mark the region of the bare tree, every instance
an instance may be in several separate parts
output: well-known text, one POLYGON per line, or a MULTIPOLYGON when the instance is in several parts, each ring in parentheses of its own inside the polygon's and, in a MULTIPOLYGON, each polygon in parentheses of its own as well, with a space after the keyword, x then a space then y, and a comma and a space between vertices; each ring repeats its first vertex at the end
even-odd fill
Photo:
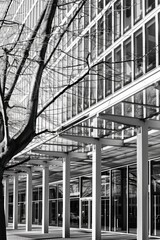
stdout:
MULTIPOLYGON (((0 82, 0 214, 1 218, 0 227, 0 235, 2 240, 6 240, 5 218, 4 214, 3 191, 3 187, 2 182, 4 170, 6 166, 13 157, 24 149, 33 139, 37 134, 36 129, 37 119, 45 110, 51 104, 65 91, 73 85, 73 82, 61 89, 57 95, 53 95, 45 106, 40 106, 40 90, 42 93, 45 82, 43 75, 48 76, 46 75, 57 70, 50 68, 50 63, 55 53, 58 49, 60 42, 68 30, 73 20, 78 14, 85 3, 85 0, 77 1, 80 7, 74 13, 67 23, 62 26, 58 26, 59 30, 58 37, 54 35, 55 27, 55 14, 57 8, 62 8, 67 4, 62 1, 54 0, 47 1, 46 5, 37 22, 31 31, 26 25, 13 20, 9 14, 9 8, 13 0, 10 0, 1 21, 0 30, 2 34, 2 42, 0 50, 0 60, 2 68, 0 69, 1 73, 0 82), (19 99, 18 95, 22 95, 26 100, 21 105, 21 99, 19 99)), ((72 4, 77 2, 74 1, 72 4)))
MULTIPOLYGON (((88 43, 88 38, 89 34, 85 33, 83 34, 85 45, 82 56, 74 55, 74 49, 72 55, 69 51, 65 51, 65 40, 67 35, 68 42, 76 37, 81 38, 83 29, 89 22, 88 10, 89 6, 87 0, 48 0, 43 8, 38 20, 32 23, 33 26, 27 25, 25 21, 19 22, 13 15, 15 14, 10 9, 13 0, 9 0, 6 10, 0 22, 1 43, 0 46, 0 76, 0 214, 1 218, 0 227, 0 234, 2 240, 6 239, 3 193, 3 187, 2 182, 4 171, 9 163, 15 155, 19 153, 28 146, 34 138, 48 131, 46 128, 42 129, 38 129, 38 123, 39 119, 44 117, 48 122, 49 116, 45 114, 47 110, 50 111, 50 106, 65 93, 75 86, 78 86, 78 94, 82 95, 81 81, 84 81, 84 88, 88 88, 88 75, 90 74, 93 90, 95 86, 95 76, 98 76, 99 86, 98 92, 99 100, 103 98, 101 88, 103 89, 102 82, 106 76, 102 76, 101 71, 103 71, 103 64, 111 68, 112 64, 106 60, 94 62, 96 49, 95 36, 96 34, 93 27, 90 34, 91 48, 91 53, 89 52, 88 43), (75 7, 70 16, 64 21, 59 21, 60 15, 56 15, 57 9, 61 9, 63 15, 63 9, 70 5, 75 7), (61 54, 63 57, 61 66, 52 64, 57 61, 61 54), (81 28, 76 26, 77 22, 81 22, 82 18, 84 20, 81 28), (47 96, 47 101, 42 101, 47 96)), ((100 30, 98 43, 102 48, 103 31, 103 27, 99 27, 100 30)), ((95 103, 95 94, 93 94, 91 102, 95 103)), ((103 26, 103 22, 99 21, 99 26, 103 26)), ((84 92, 84 98, 90 97, 84 92)), ((92 9, 96 8, 93 4, 92 9)), ((108 76, 109 81, 112 79, 108 76)), ((80 100, 79 105, 82 105, 80 100)), ((23 9, 21 13, 23 16, 23 9)))

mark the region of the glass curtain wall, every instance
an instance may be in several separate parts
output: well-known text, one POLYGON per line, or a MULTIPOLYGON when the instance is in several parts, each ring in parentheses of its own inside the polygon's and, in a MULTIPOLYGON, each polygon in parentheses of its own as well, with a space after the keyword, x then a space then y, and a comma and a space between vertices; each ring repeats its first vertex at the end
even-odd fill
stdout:
POLYGON ((160 161, 155 161, 151 162, 151 234, 156 236, 160 236, 160 161))

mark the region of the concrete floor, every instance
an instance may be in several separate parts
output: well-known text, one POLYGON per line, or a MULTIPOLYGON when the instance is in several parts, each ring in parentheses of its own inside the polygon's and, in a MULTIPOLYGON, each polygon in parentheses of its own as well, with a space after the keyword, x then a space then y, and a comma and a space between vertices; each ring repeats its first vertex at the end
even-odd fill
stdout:
MULTIPOLYGON (((62 239, 62 228, 60 227, 49 227, 49 233, 45 234, 42 234, 41 231, 41 226, 34 225, 31 232, 26 232, 25 229, 25 225, 19 225, 17 230, 13 230, 11 225, 10 224, 7 228, 7 240, 39 240, 43 239, 44 240, 57 240, 64 239, 63 237, 62 239)), ((113 233, 109 232, 102 232, 101 237, 102 235, 102 240, 127 240, 131 239, 132 240, 137 240, 136 235, 130 234, 113 233)), ((71 235, 70 238, 65 238, 65 239, 80 240, 90 240, 92 239, 91 235, 91 231, 86 230, 74 229, 72 227, 71 231, 71 235)), ((156 238, 149 238, 152 239, 158 239, 156 238)))

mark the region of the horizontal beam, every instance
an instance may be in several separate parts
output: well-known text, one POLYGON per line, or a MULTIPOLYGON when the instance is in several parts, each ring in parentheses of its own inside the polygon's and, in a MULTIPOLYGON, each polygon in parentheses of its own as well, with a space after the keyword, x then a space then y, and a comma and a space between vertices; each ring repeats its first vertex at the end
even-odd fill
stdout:
POLYGON ((137 118, 132 117, 124 116, 109 114, 105 114, 100 113, 97 117, 101 119, 110 121, 126 125, 131 126, 143 126, 144 123, 145 122, 137 118))
POLYGON ((116 139, 112 139, 102 138, 100 140, 102 145, 111 146, 124 146, 124 144, 123 140, 116 139))
POLYGON ((82 153, 84 152, 80 153, 82 152, 71 152, 70 151, 69 156, 71 159, 74 158, 83 159, 87 159, 88 157, 87 153, 82 153))
POLYGON ((88 137, 84 136, 80 136, 64 134, 60 134, 59 137, 73 141, 78 142, 84 143, 87 144, 96 144, 96 142, 100 139, 98 138, 88 137))
POLYGON ((151 119, 152 120, 147 120, 148 124, 148 128, 155 129, 156 130, 160 130, 160 121, 159 120, 155 120, 151 119))
POLYGON ((88 144, 97 144, 98 141, 100 141, 102 145, 111 146, 122 146, 124 145, 123 140, 112 139, 104 138, 96 138, 92 137, 80 136, 70 135, 62 134, 64 135, 60 135, 60 137, 68 139, 74 141, 83 143, 88 144))
POLYGON ((32 152, 46 155, 56 157, 65 157, 68 155, 66 153, 58 151, 49 151, 43 150, 33 149, 32 152))

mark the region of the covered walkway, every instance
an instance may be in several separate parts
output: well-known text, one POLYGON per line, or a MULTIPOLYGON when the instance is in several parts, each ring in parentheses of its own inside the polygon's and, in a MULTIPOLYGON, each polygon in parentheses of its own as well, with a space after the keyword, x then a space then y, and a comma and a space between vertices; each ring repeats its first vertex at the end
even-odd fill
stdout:
MULTIPOLYGON (((9 225, 7 228, 7 240, 42 240, 40 239, 47 240, 54 240, 67 239, 78 240, 76 239, 82 240, 86 240, 84 239, 90 240, 92 239, 92 235, 91 231, 87 230, 73 229, 72 227, 71 231, 71 235, 70 238, 62 238, 62 228, 60 227, 50 227, 49 229, 49 233, 43 234, 41 232, 41 226, 34 225, 32 228, 33 228, 33 230, 29 232, 26 232, 25 227, 25 225, 21 224, 20 224, 18 229, 13 231, 12 226, 13 225, 9 225)), ((137 239, 135 235, 131 234, 116 233, 110 232, 104 232, 102 231, 101 235, 103 240, 127 240, 132 239, 130 240, 135 240, 137 239)), ((151 239, 160 239, 160 238, 148 238, 151 239)))

